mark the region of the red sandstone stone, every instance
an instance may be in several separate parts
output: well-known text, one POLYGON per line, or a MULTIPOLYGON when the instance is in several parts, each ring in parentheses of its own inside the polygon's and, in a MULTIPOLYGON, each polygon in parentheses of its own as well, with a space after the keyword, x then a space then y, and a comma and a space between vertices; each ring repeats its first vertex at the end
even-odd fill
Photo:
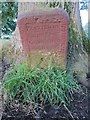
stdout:
POLYGON ((42 10, 32 11, 29 13, 22 15, 19 16, 18 20, 18 24, 21 38, 23 46, 23 48, 26 54, 29 54, 31 50, 32 51, 43 51, 52 52, 56 52, 63 57, 64 63, 65 63, 66 58, 67 54, 67 50, 68 36, 68 16, 66 12, 62 9, 51 9, 47 10, 42 10))

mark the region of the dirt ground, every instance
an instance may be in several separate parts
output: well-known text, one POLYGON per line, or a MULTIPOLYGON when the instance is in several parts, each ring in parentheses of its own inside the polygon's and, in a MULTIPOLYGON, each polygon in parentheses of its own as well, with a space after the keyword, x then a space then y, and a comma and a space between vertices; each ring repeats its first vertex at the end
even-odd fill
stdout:
POLYGON ((3 113, 2 119, 0 120, 31 120, 35 119, 36 120, 40 119, 41 120, 41 119, 48 120, 57 120, 55 119, 59 120, 64 119, 62 120, 66 119, 65 120, 69 119, 76 120, 89 120, 88 105, 89 101, 88 103, 88 91, 86 87, 82 86, 80 87, 84 90, 77 94, 75 93, 73 93, 73 98, 70 104, 71 105, 64 106, 64 104, 55 105, 53 106, 47 105, 42 108, 36 107, 38 108, 33 111, 31 111, 29 105, 26 105, 25 108, 21 107, 20 108, 21 104, 17 107, 10 103, 6 105, 5 104, 5 109, 3 113))
MULTIPOLYGON (((61 120, 61 119, 65 120, 69 119, 82 120, 87 120, 87 119, 89 120, 90 107, 89 102, 90 102, 89 97, 90 90, 89 90, 85 87, 81 85, 81 87, 83 91, 80 91, 82 92, 75 94, 77 93, 73 93, 73 98, 70 104, 71 105, 65 106, 63 104, 55 105, 53 107, 49 105, 46 105, 42 108, 38 108, 33 111, 30 110, 30 106, 28 105, 23 108, 23 107, 20 106, 22 105, 13 105, 12 103, 6 104, 5 105, 4 109, 3 114, 1 114, 2 118, 1 120, 31 120, 35 119, 36 120, 40 119, 41 120, 41 119, 48 120, 61 120)), ((2 105, 2 102, 0 99, 0 109, 2 105)), ((2 66, 0 66, 0 70, 2 70, 5 68, 2 69, 2 66)), ((0 112, 1 113, 2 113, 2 108, 0 112)), ((1 94, 1 89, 0 91, 0 96, 1 94)), ((7 69, 7 66, 6 67, 7 69)), ((3 71, 0 71, 1 72, 3 71)))

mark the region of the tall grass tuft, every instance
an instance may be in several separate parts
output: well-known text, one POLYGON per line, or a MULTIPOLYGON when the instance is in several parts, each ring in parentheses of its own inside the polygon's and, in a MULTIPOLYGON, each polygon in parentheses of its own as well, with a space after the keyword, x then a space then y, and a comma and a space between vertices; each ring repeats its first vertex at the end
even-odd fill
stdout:
POLYGON ((12 70, 5 75, 4 78, 3 84, 4 88, 8 95, 10 99, 17 100, 24 103, 26 102, 30 102, 34 105, 44 105, 48 103, 52 105, 57 104, 63 102, 66 104, 70 103, 70 102, 72 95, 72 91, 75 92, 77 92, 79 89, 79 85, 78 87, 77 81, 73 80, 71 76, 64 70, 63 71, 59 65, 51 64, 50 60, 47 68, 29 68, 27 64, 25 64, 17 66, 12 70))

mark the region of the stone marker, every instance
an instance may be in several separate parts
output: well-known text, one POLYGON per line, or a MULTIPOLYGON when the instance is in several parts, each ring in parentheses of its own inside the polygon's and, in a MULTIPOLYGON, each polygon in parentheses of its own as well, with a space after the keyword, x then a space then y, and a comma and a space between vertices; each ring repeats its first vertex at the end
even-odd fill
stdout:
POLYGON ((42 64, 46 65, 48 60, 48 57, 51 56, 52 56, 56 63, 60 64, 64 69, 66 65, 67 48, 68 38, 68 16, 67 14, 63 9, 59 8, 57 9, 43 9, 32 11, 28 13, 20 15, 19 14, 18 20, 18 24, 21 38, 24 51, 25 51, 25 54, 30 56, 30 61, 32 66, 35 65, 39 64, 40 60, 43 59, 43 60, 42 64))

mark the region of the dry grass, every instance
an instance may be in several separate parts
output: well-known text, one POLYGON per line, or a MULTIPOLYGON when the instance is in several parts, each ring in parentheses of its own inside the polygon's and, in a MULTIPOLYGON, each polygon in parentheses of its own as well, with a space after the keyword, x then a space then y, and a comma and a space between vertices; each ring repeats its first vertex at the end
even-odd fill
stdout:
POLYGON ((8 43, 10 39, 0 39, 0 51, 2 49, 3 45, 7 43, 7 41, 8 43))

